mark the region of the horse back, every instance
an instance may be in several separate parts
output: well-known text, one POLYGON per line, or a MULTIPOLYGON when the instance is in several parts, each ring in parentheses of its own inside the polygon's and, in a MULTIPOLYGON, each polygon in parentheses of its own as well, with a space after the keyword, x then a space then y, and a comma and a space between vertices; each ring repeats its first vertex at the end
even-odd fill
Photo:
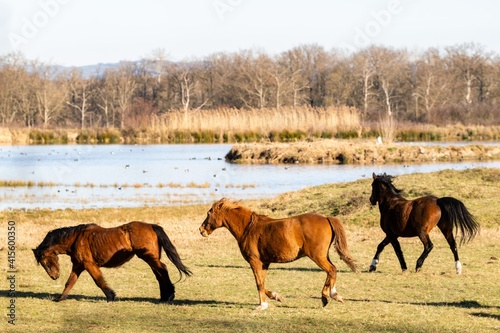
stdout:
POLYGON ((263 216, 254 221, 252 226, 240 244, 240 248, 245 258, 258 256, 263 262, 277 262, 281 263, 293 261, 307 255, 320 244, 328 251, 333 238, 331 229, 328 220, 323 215, 309 213, 287 218, 273 219, 263 216))
MULTIPOLYGON (((115 267, 121 265, 129 260, 142 249, 151 248, 151 244, 158 244, 156 236, 150 224, 142 222, 135 221, 120 226, 109 228, 104 228, 96 225, 86 229, 77 239, 75 243, 81 258, 87 260, 91 258, 100 266, 107 267, 115 267)), ((155 252, 159 252, 158 247, 155 252)))
POLYGON ((424 196, 413 200, 409 200, 401 198, 393 201, 390 205, 381 209, 381 227, 386 233, 404 237, 412 237, 416 236, 422 231, 428 233, 438 222, 441 216, 441 211, 437 203, 437 197, 433 196, 424 196))

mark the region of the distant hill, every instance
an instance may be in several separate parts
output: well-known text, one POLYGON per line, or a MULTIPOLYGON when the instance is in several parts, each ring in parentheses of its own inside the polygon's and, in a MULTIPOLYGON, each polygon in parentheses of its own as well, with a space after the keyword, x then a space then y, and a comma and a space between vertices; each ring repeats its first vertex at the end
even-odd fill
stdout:
POLYGON ((118 67, 127 62, 120 62, 116 63, 100 63, 91 65, 79 66, 62 66, 58 65, 54 66, 59 71, 70 71, 76 69, 81 72, 84 78, 88 78, 92 76, 98 76, 104 73, 106 70, 118 68, 118 67))

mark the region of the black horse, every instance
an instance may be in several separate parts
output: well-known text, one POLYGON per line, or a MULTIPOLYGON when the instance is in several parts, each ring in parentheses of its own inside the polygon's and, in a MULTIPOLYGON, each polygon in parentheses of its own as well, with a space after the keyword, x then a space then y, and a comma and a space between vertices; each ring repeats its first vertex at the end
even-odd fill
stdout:
POLYGON ((413 237, 418 236, 424 246, 424 251, 418 259, 416 265, 416 271, 420 270, 426 258, 432 249, 433 245, 429 236, 430 231, 437 225, 445 237, 454 256, 456 273, 462 274, 462 266, 459 260, 455 238, 454 229, 460 230, 462 235, 461 244, 472 240, 479 230, 479 225, 460 200, 450 197, 438 198, 434 196, 426 196, 411 200, 404 199, 401 195, 401 190, 396 189, 392 183, 393 177, 385 174, 376 176, 373 172, 372 193, 369 200, 373 206, 378 203, 381 216, 380 225, 386 236, 382 242, 378 245, 376 253, 369 268, 370 273, 376 270, 380 254, 389 242, 393 246, 403 271, 408 269, 397 237, 413 237))

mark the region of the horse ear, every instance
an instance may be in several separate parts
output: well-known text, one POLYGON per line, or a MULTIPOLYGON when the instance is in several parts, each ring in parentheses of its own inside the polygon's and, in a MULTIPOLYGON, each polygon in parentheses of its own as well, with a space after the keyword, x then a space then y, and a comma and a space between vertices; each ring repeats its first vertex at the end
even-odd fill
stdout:
POLYGON ((32 249, 34 255, 37 262, 38 264, 39 262, 39 258, 38 258, 36 249, 32 249))
POLYGON ((373 172, 372 176, 374 180, 375 179, 377 178, 377 177, 375 173, 373 172))
POLYGON ((223 198, 219 200, 215 205, 215 206, 217 209, 221 209, 225 203, 226 199, 227 198, 223 198))

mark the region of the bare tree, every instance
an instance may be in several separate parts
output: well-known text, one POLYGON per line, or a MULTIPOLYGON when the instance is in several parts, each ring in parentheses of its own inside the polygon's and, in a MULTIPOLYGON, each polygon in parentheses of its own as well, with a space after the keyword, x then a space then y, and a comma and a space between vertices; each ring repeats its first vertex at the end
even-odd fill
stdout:
POLYGON ((107 70, 97 82, 96 91, 95 102, 97 106, 101 111, 104 119, 104 125, 106 128, 110 128, 110 123, 115 127, 115 103, 117 100, 117 91, 114 86, 115 81, 113 77, 113 73, 107 70))
POLYGON ((33 63, 33 71, 36 71, 38 80, 36 88, 36 102, 37 111, 42 123, 43 128, 47 128, 51 121, 55 120, 58 116, 66 100, 66 88, 61 77, 61 74, 56 71, 54 67, 39 63, 33 63))
POLYGON ((240 97, 244 104, 249 108, 256 107, 260 109, 266 107, 269 97, 269 73, 272 67, 272 60, 265 53, 250 50, 240 52, 237 56, 239 83, 242 93, 240 97))
POLYGON ((287 76, 289 84, 288 86, 291 97, 291 104, 293 107, 297 107, 305 101, 304 92, 308 90, 308 81, 305 77, 304 72, 301 56, 301 52, 299 48, 295 48, 282 54, 278 60, 281 64, 281 66, 287 69, 287 76))
POLYGON ((483 68, 490 58, 490 55, 485 52, 483 47, 473 43, 468 43, 446 48, 448 62, 450 67, 461 84, 464 94, 463 100, 466 105, 471 105, 474 100, 473 94, 475 93, 476 98, 475 99, 479 101, 483 99, 482 93, 484 92, 480 84, 483 77, 483 68))
POLYGON ((0 58, 0 117, 2 126, 9 126, 22 119, 26 126, 30 126, 34 124, 33 110, 34 106, 32 74, 28 73, 29 63, 21 53, 12 53, 0 58))
POLYGON ((374 81, 376 73, 376 66, 374 62, 370 51, 368 49, 359 52, 353 56, 352 60, 355 73, 354 74, 357 79, 361 82, 361 90, 362 102, 361 106, 362 114, 365 119, 368 114, 370 106, 370 101, 372 96, 376 94, 373 90, 374 90, 374 81))
POLYGON ((383 135, 388 142, 394 140, 395 127, 394 114, 395 110, 394 105, 396 99, 401 99, 405 92, 402 90, 405 74, 407 78, 408 67, 407 55, 405 51, 398 51, 387 48, 379 47, 372 47, 367 50, 369 54, 376 72, 376 78, 378 82, 379 89, 379 100, 383 109, 385 109, 384 115, 381 115, 380 122, 381 122, 383 135))
POLYGON ((417 58, 414 64, 414 77, 412 78, 414 90, 413 95, 415 99, 415 120, 419 120, 422 113, 429 119, 433 118, 432 117, 431 111, 440 104, 445 104, 449 96, 450 76, 447 72, 445 63, 440 54, 438 49, 434 48, 430 48, 417 58), (420 106, 422 106, 423 112, 420 112, 420 106))
POLYGON ((115 91, 116 104, 120 113, 120 128, 123 129, 125 124, 125 120, 131 104, 134 91, 136 88, 136 83, 134 77, 134 65, 131 63, 124 63, 115 71, 111 77, 115 91))
POLYGON ((65 102, 77 111, 78 115, 80 119, 80 125, 81 129, 85 129, 85 122, 88 111, 89 102, 91 91, 92 86, 93 78, 87 79, 82 78, 81 73, 75 69, 71 72, 67 83, 68 85, 68 91, 70 95, 69 100, 65 102))

